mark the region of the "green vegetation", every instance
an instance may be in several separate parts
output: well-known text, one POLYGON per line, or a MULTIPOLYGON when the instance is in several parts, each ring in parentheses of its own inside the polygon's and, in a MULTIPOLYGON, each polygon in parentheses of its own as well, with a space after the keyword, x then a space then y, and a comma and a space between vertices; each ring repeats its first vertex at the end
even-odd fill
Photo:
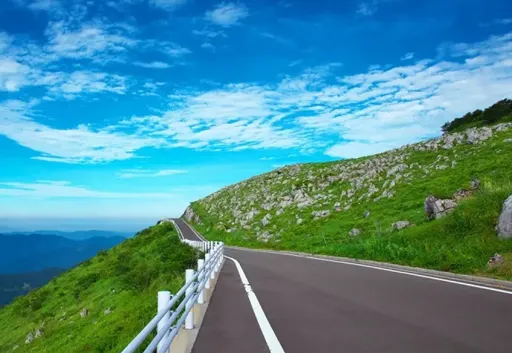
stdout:
POLYGON ((9 305, 0 310, 0 352, 9 352, 18 345, 16 352, 50 352, 54 353, 91 352, 120 352, 156 313, 156 299, 158 290, 169 290, 175 294, 184 283, 184 270, 195 265, 197 254, 192 248, 180 242, 172 225, 168 223, 143 230, 134 237, 107 251, 102 251, 95 257, 55 278, 43 287, 15 300, 9 305), (36 338, 29 344, 24 344, 29 332, 35 332, 39 327, 44 336, 36 338), (81 319, 80 312, 86 307, 90 313, 81 319), (104 314, 109 307, 111 312, 104 314))
POLYGON ((476 110, 472 113, 468 113, 462 117, 445 124, 442 128, 443 132, 457 132, 468 128, 477 127, 499 123, 512 121, 512 99, 505 99, 498 102, 484 110, 476 110))
POLYGON ((493 129, 493 136, 477 143, 468 143, 464 140, 454 146, 444 147, 448 137, 409 146, 375 156, 329 163, 312 163, 285 167, 226 188, 190 205, 196 220, 195 227, 210 240, 221 240, 230 245, 293 251, 368 259, 466 274, 476 274, 512 280, 512 265, 506 262, 499 269, 487 270, 487 260, 497 252, 510 262, 512 258, 512 240, 503 240, 497 237, 495 226, 504 201, 512 192, 512 169, 509 164, 512 159, 512 128, 493 129), (425 214, 424 201, 429 194, 441 198, 450 198, 458 189, 470 189, 470 181, 475 178, 481 181, 480 189, 471 197, 462 200, 454 212, 438 220, 428 221, 425 214), (298 189, 315 202, 305 207, 299 207, 294 198, 298 189), (399 231, 391 227, 396 221, 407 221, 414 225, 399 231), (397 165, 405 165, 403 172, 390 175, 390 171, 397 165), (355 227, 361 231, 359 236, 350 236, 349 231, 355 227), (327 216, 315 216, 312 212, 329 211, 327 216), (379 198, 383 190, 391 192, 392 196, 379 198), (248 213, 255 210, 256 215, 246 222, 248 213), (350 199, 343 195, 351 190, 355 193, 350 199), (380 191, 370 194, 371 186, 375 186, 380 191), (290 205, 282 206, 287 199, 294 199, 290 205), (357 187, 359 178, 363 186, 357 187), (390 182, 396 184, 391 189, 390 182))

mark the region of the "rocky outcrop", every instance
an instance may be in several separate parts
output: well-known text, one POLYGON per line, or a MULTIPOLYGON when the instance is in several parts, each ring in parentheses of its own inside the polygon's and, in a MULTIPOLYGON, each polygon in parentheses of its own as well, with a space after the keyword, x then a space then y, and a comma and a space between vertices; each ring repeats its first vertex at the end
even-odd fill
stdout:
POLYGON ((450 199, 437 199, 435 196, 429 195, 424 202, 424 206, 427 218, 430 220, 434 219, 438 219, 446 215, 451 212, 456 208, 457 204, 454 200, 450 199))
POLYGON ((172 219, 170 218, 166 218, 159 220, 156 224, 157 226, 161 224, 168 223, 172 222, 172 219))
POLYGON ((182 216, 186 221, 191 222, 197 224, 202 224, 200 217, 196 214, 191 206, 188 206, 182 216))
POLYGON ((497 226, 498 236, 504 239, 508 239, 512 238, 512 195, 507 198, 503 204, 502 210, 499 217, 497 226))

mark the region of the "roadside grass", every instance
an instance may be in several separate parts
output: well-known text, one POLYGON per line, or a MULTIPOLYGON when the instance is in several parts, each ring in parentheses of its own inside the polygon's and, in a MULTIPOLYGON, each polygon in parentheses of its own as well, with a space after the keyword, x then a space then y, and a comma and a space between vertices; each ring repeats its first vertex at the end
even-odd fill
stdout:
POLYGON ((43 287, 15 300, 10 304, 0 310, 0 352, 9 352, 18 344, 17 352, 61 352, 65 353, 78 352, 120 352, 149 321, 157 313, 156 299, 158 290, 169 290, 174 293, 184 284, 184 270, 195 265, 197 254, 193 249, 180 242, 172 224, 161 224, 141 231, 134 237, 107 251, 102 251, 95 257, 57 277, 43 287), (25 340, 29 332, 33 332, 42 326, 43 336, 26 345, 25 340), (89 308, 89 314, 85 318, 80 318, 80 311, 84 308, 89 308), (104 312, 109 308, 112 312, 106 316, 104 312))
MULTIPOLYGON (((512 260, 512 240, 502 240, 497 237, 495 227, 503 202, 512 192, 512 169, 509 164, 512 159, 512 144, 503 141, 512 136, 512 130, 495 134, 490 140, 478 145, 459 145, 450 150, 428 151, 410 151, 409 157, 403 162, 409 165, 416 162, 421 166, 426 166, 442 158, 438 164, 448 164, 448 168, 440 170, 433 169, 427 176, 420 168, 412 170, 412 181, 397 183, 394 197, 376 202, 364 199, 353 203, 349 211, 333 212, 333 202, 320 206, 302 208, 288 207, 279 217, 270 211, 272 218, 268 226, 264 228, 259 222, 268 212, 263 211, 255 217, 257 227, 278 235, 266 243, 258 240, 254 226, 247 230, 239 228, 228 234, 219 224, 227 224, 234 218, 230 212, 224 212, 220 218, 213 216, 206 211, 201 201, 192 203, 192 207, 204 224, 195 224, 196 228, 210 240, 221 240, 230 245, 267 249, 288 250, 373 260, 459 273, 474 274, 512 280, 512 265, 503 266, 498 270, 487 270, 487 261, 496 252, 512 260), (439 220, 426 221, 423 201, 430 193, 441 198, 449 198, 460 188, 468 189, 471 179, 479 179, 482 185, 479 191, 472 197, 461 202, 456 211, 439 220), (408 221, 416 226, 399 231, 392 231, 392 223, 402 220, 408 221), (332 211, 328 217, 315 220, 310 212, 323 209, 332 211), (353 227, 361 230, 361 236, 351 237, 347 234, 353 227), (366 210, 371 212, 368 218, 363 217, 366 210), (297 216, 304 221, 297 226, 297 216), (457 162, 453 168, 447 160, 457 162)), ((306 173, 311 169, 321 172, 332 163, 304 164, 298 180, 294 180, 284 186, 273 186, 272 192, 295 185, 306 185, 306 173)), ((235 191, 246 196, 257 193, 257 178, 253 178, 255 182, 235 191)), ((337 196, 349 187, 346 183, 333 183, 324 193, 331 192, 337 196)), ((234 190, 228 190, 220 196, 228 200, 234 195, 234 190)), ((354 196, 355 200, 367 190, 361 190, 354 196)), ((333 163, 351 163, 353 161, 346 160, 333 163)))

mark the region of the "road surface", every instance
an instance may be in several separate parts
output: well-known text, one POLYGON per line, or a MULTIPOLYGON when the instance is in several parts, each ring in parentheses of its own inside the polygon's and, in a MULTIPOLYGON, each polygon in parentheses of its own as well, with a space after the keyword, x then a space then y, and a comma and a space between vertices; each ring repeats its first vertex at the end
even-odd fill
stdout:
MULTIPOLYGON (((505 293, 359 266, 272 253, 226 249, 225 254, 239 262, 283 351, 296 353, 351 352, 406 353, 477 352, 512 352, 512 295, 505 293)), ((226 261, 192 353, 257 353, 270 351, 249 300, 234 263, 226 261)), ((198 241, 197 235, 182 221, 177 222, 185 238, 198 241)))

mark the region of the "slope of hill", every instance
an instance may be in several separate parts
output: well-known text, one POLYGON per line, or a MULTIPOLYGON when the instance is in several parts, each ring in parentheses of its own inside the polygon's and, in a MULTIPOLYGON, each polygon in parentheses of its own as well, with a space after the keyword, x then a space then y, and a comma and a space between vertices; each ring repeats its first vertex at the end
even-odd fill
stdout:
POLYGON ((495 227, 503 202, 512 192, 512 122, 489 127, 474 128, 369 157, 335 162, 291 165, 232 185, 194 203, 186 210, 184 217, 192 221, 211 240, 222 240, 231 245, 292 250, 376 260, 463 273, 475 273, 512 279, 512 241, 498 239, 495 227), (457 194, 454 201, 460 205, 454 211, 440 220, 427 221, 424 201, 430 194, 440 198, 449 198, 460 189, 468 189, 457 194), (498 269, 487 270, 487 260, 497 252, 504 256, 507 263, 498 269), (480 179, 478 190, 469 190, 472 179, 480 179), (462 194, 475 195, 458 200, 462 194), (408 223, 392 224, 401 221, 408 223))
POLYGON ((499 123, 512 122, 512 99, 504 99, 483 110, 476 110, 443 125, 442 130, 445 132, 453 132, 462 131, 469 128, 478 127, 499 123))
POLYGON ((75 352, 120 352, 156 313, 156 298, 158 290, 170 290, 175 293, 183 284, 185 268, 191 268, 196 264, 197 254, 192 248, 180 242, 172 225, 167 223, 141 231, 137 235, 85 262, 50 281, 47 285, 22 297, 0 310, 0 352, 38 352, 66 353, 75 352), (80 314, 85 308, 89 313, 82 318, 80 314))
POLYGON ((32 290, 40 287, 59 274, 63 272, 63 269, 53 268, 49 268, 41 271, 26 273, 4 275, 0 273, 0 307, 1 307, 7 304, 14 298, 26 294, 32 290))
POLYGON ((95 255, 98 251, 110 248, 126 239, 125 238, 116 236, 108 237, 97 237, 81 240, 74 240, 54 235, 33 234, 25 235, 8 235, 0 234, 0 273, 9 274, 39 271, 52 267, 67 269, 95 255))

